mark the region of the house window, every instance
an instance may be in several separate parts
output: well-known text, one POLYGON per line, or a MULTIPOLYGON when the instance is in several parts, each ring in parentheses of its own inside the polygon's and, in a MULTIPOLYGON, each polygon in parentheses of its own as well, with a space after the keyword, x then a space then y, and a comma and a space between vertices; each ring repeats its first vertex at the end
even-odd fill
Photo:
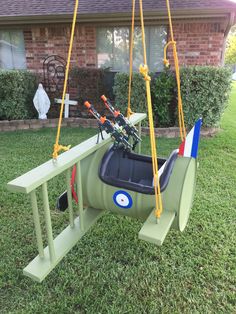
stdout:
POLYGON ((25 47, 24 46, 24 36, 22 31, 8 31, 0 30, 0 68, 3 69, 25 69, 26 67, 25 47))
MULTIPOLYGON (((130 36, 130 28, 126 27, 113 27, 109 28, 97 28, 97 59, 99 68, 109 68, 114 71, 118 71, 127 72, 129 69, 129 58, 130 36)), ((166 27, 160 26, 148 26, 145 30, 146 43, 147 49, 147 61, 151 71, 161 71, 163 68, 163 50, 167 40, 167 31, 166 27)), ((134 71, 138 71, 140 64, 143 63, 143 59, 142 36, 140 27, 136 27, 134 37, 133 67, 134 71)))

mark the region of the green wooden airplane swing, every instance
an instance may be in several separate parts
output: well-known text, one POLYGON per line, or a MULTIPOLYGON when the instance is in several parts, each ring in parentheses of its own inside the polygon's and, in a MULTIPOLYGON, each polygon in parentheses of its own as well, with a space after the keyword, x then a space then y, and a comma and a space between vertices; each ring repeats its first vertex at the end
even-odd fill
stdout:
MULTIPOLYGON (((158 245, 162 244, 171 227, 183 232, 187 224, 195 190, 197 165, 196 161, 200 134, 201 120, 197 121, 194 127, 186 137, 181 96, 178 60, 175 41, 174 41, 170 9, 168 0, 167 4, 170 27, 171 41, 164 47, 165 62, 167 66, 166 52, 168 46, 172 44, 173 48, 178 92, 178 109, 180 132, 182 142, 177 150, 173 151, 167 159, 157 158, 150 89, 150 80, 147 63, 142 0, 140 0, 140 12, 142 32, 144 63, 140 68, 146 84, 149 124, 152 156, 141 155, 141 122, 146 118, 146 114, 140 113, 132 113, 130 104, 131 94, 133 41, 134 32, 135 0, 132 0, 133 4, 132 17, 132 30, 130 54, 130 74, 127 118, 114 108, 106 97, 102 96, 104 104, 114 117, 114 121, 119 127, 100 115, 90 103, 86 102, 85 105, 99 122, 103 139, 97 142, 97 135, 72 148, 59 145, 60 132, 64 102, 62 101, 56 141, 54 146, 53 159, 32 170, 8 183, 8 189, 13 192, 30 194, 38 251, 38 256, 23 270, 24 274, 39 282, 43 280, 57 264, 88 230, 105 212, 109 211, 138 219, 144 222, 139 234, 139 238, 158 245), (54 240, 53 235, 48 197, 47 182, 54 177, 65 172, 66 174, 66 185, 67 191, 60 196, 56 207, 62 210, 68 208, 69 224, 54 240), (37 190, 41 190, 47 237, 48 246, 43 248, 42 232, 37 197, 37 190), (75 203, 79 216, 75 215, 75 203), (138 153, 133 151, 137 145, 138 153), (66 151, 58 156, 61 150, 66 151), (72 202, 75 197, 76 203, 72 202), (138 124, 138 129, 134 126, 138 124)), ((78 0, 76 0, 68 58, 62 99, 64 100, 68 77, 71 53, 78 6, 78 0)))

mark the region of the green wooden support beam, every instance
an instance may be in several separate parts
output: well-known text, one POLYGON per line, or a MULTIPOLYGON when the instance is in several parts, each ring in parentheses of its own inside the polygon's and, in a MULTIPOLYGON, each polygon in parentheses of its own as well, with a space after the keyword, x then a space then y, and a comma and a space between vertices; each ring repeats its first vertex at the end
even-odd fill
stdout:
POLYGON ((30 194, 31 204, 33 212, 33 217, 35 229, 37 244, 37 246, 39 254, 40 257, 44 257, 43 245, 42 234, 41 226, 40 221, 39 213, 38 209, 36 192, 34 191, 33 190, 30 194))
POLYGON ((139 239, 161 246, 165 239, 167 234, 169 231, 171 227, 175 217, 175 212, 167 211, 163 211, 160 218, 158 222, 158 224, 155 215, 155 210, 153 210, 143 225, 139 233, 139 239))
POLYGON ((53 235, 52 228, 50 210, 48 197, 47 184, 48 183, 44 183, 42 186, 42 195, 44 211, 45 222, 46 228, 47 238, 49 250, 50 258, 52 262, 55 260, 55 251, 53 239, 53 235))
POLYGON ((73 205, 72 200, 71 183, 71 168, 69 168, 66 172, 66 178, 67 194, 68 203, 69 215, 69 219, 70 225, 73 229, 74 225, 74 220, 73 205))
POLYGON ((48 245, 44 250, 44 259, 38 255, 35 259, 30 262, 28 266, 23 269, 23 274, 38 282, 42 282, 43 280, 60 261, 71 249, 78 241, 89 229, 104 213, 104 211, 91 208, 87 208, 89 209, 84 210, 84 221, 85 229, 81 230, 79 219, 79 217, 75 219, 73 229, 70 225, 59 234, 53 241, 55 250, 55 259, 53 260, 50 259, 49 249, 48 245))

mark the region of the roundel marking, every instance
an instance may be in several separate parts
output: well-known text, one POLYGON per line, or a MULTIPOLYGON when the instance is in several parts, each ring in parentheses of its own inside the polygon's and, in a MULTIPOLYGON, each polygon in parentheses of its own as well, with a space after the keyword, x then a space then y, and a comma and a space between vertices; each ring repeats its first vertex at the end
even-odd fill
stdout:
POLYGON ((132 207, 133 203, 132 197, 126 191, 120 190, 116 192, 115 192, 113 196, 113 200, 114 202, 118 207, 128 209, 132 207))

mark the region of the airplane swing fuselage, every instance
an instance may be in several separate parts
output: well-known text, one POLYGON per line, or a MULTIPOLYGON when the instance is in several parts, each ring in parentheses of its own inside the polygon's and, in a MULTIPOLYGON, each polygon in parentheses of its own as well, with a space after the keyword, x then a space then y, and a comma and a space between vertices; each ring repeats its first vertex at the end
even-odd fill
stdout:
MULTIPOLYGON (((131 190, 126 185, 124 180, 114 181, 113 185, 105 183, 101 178, 101 167, 104 156, 110 148, 108 144, 87 157, 81 163, 81 172, 83 188, 83 197, 84 203, 91 207, 101 209, 108 210, 121 215, 127 216, 145 221, 152 212, 155 206, 155 197, 154 193, 147 192, 144 185, 144 192, 140 191, 142 188, 137 191, 131 190), (117 181, 120 186, 114 186, 117 181), (122 186, 122 181, 125 184, 122 186)), ((178 230, 183 231, 187 223, 191 207, 195 189, 196 175, 196 159, 186 157, 178 156, 175 161, 166 187, 162 193, 163 206, 164 210, 163 214, 167 212, 173 213, 174 217, 172 226, 178 230)), ((127 174, 125 179, 129 182, 132 178, 132 169, 128 169, 131 175, 127 174)), ((141 161, 138 167, 133 171, 142 171, 142 164, 141 161)), ((151 160, 150 158, 149 166, 151 171, 151 160)), ((147 168, 147 161, 144 166, 147 168)))

